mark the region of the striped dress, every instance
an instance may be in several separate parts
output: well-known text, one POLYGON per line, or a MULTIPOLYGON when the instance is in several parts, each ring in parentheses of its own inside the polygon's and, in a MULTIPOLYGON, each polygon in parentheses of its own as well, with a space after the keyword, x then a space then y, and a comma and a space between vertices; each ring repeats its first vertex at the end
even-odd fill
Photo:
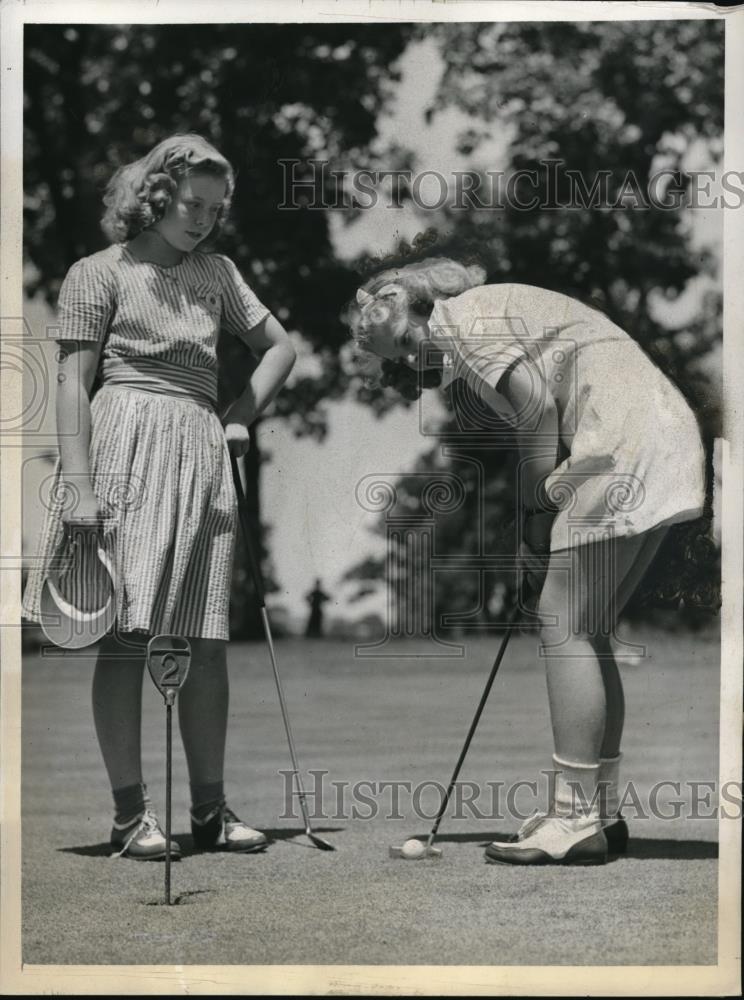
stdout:
MULTIPOLYGON (((251 345, 251 331, 269 315, 228 256, 190 252, 173 268, 139 260, 124 244, 115 244, 76 262, 68 271, 60 291, 58 340, 93 341, 101 344, 98 373, 101 386, 91 399, 90 478, 105 521, 104 542, 117 570, 117 627, 120 632, 174 633, 189 637, 229 639, 229 596, 236 528, 236 501, 226 440, 217 409, 217 338, 221 329, 251 345)), ((66 483, 58 460, 45 518, 23 596, 23 617, 39 622, 42 583, 64 547, 63 512, 74 499, 74 484, 66 483)))

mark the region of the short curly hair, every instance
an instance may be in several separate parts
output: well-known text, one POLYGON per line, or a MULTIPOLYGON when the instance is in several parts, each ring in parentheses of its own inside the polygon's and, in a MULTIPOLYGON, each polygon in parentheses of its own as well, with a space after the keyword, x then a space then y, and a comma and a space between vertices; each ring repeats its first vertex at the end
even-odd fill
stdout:
POLYGON ((191 133, 178 133, 162 141, 144 156, 134 162, 118 168, 108 183, 103 199, 106 209, 101 221, 101 228, 111 243, 121 243, 132 238, 162 218, 181 180, 190 175, 208 175, 224 179, 226 183, 226 194, 212 229, 199 248, 208 250, 217 240, 229 211, 235 185, 235 173, 229 161, 202 136, 191 133))
MULTIPOLYGON (((429 256, 400 266, 388 267, 371 276, 359 289, 373 296, 387 284, 395 284, 405 289, 407 308, 423 318, 429 317, 436 301, 459 295, 468 290, 484 283, 486 276, 484 268, 476 262, 465 263, 446 256, 438 257, 429 256)), ((370 339, 364 327, 361 305, 354 300, 346 309, 346 319, 358 350, 357 360, 368 384, 394 388, 408 401, 416 401, 424 388, 437 387, 441 381, 441 371, 435 368, 416 371, 404 362, 378 358, 369 348, 370 339)))

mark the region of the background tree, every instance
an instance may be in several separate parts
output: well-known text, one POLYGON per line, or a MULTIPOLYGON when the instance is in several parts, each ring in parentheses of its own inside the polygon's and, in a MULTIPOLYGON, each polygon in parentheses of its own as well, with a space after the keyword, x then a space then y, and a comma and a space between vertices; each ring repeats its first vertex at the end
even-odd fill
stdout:
MULTIPOLYGON (((326 428, 323 402, 349 392, 381 414, 400 401, 390 394, 369 389, 346 367, 338 349, 348 336, 338 307, 353 294, 364 259, 347 268, 333 255, 327 210, 287 211, 284 161, 297 161, 295 179, 317 177, 317 162, 327 161, 328 172, 380 165, 387 169, 414 165, 403 140, 381 148, 375 137, 378 117, 389 105, 398 78, 397 61, 410 41, 430 39, 437 43, 445 69, 430 115, 455 106, 472 117, 458 142, 477 175, 483 140, 498 131, 509 138, 509 171, 536 169, 538 186, 547 184, 543 161, 556 160, 590 181, 599 170, 609 170, 608 195, 635 197, 625 186, 630 172, 642 190, 656 167, 679 168, 693 143, 703 143, 713 163, 721 152, 723 89, 723 23, 714 21, 384 25, 307 24, 142 26, 132 25, 27 25, 25 44, 25 241, 28 292, 54 303, 63 275, 74 260, 105 245, 98 223, 103 189, 114 169, 174 131, 200 131, 218 145, 238 168, 239 185, 223 244, 267 306, 316 353, 319 363, 310 375, 299 371, 272 410, 298 433, 322 439, 326 428)), ((557 206, 549 211, 488 208, 427 213, 422 229, 435 222, 453 244, 477 249, 493 281, 514 280, 555 288, 595 303, 639 341, 679 385, 698 413, 709 454, 719 423, 718 385, 706 365, 720 336, 714 255, 694 250, 684 211, 579 209, 557 206), (696 319, 673 331, 656 319, 655 302, 677 298, 692 279, 708 275, 711 289, 696 319)), ((512 451, 506 447, 450 459, 470 479, 476 457, 484 462, 485 530, 479 544, 491 552, 511 543, 504 526, 514 505, 505 468, 512 451)), ((478 496, 471 480, 465 506, 440 526, 440 552, 464 552, 472 538, 478 496)), ((440 605, 488 617, 480 606, 475 578, 441 575, 437 582, 440 605)), ((223 403, 240 391, 248 354, 240 343, 225 337, 220 345, 223 403)), ((234 591, 234 635, 259 630, 240 549, 234 591)), ((259 488, 262 454, 260 426, 255 428, 246 470, 249 495, 259 531, 259 488)), ((354 573, 367 590, 382 570, 373 559, 354 573)), ((419 461, 419 470, 438 469, 444 460, 439 445, 419 461)), ((442 434, 451 431, 463 401, 455 394, 442 434)), ((560 203, 566 192, 560 185, 554 194, 560 203)))

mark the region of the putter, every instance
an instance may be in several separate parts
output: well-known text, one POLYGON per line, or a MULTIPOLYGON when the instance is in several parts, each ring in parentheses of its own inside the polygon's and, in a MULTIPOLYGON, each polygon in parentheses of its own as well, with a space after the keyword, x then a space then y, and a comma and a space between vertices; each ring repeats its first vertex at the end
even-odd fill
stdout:
POLYGON ((390 846, 389 857, 415 860, 426 858, 441 858, 442 850, 432 845, 437 834, 462 766, 476 730, 499 668, 505 654, 521 605, 521 600, 517 599, 507 621, 507 629, 501 641, 500 646, 459 757, 433 826, 424 845, 417 841, 409 841, 401 846, 390 846), (416 843, 421 844, 421 851, 415 847, 416 843))
POLYGON ((165 904, 171 906, 171 799, 172 777, 172 709, 177 695, 186 680, 190 664, 191 650, 189 642, 182 636, 164 634, 155 636, 147 644, 147 664, 153 682, 163 696, 166 708, 166 795, 165 904))
POLYGON ((297 786, 297 795, 299 799, 305 828, 305 835, 316 848, 325 851, 334 851, 335 847, 312 831, 306 803, 306 795, 302 782, 283 689, 278 669, 267 610, 265 604, 264 588, 256 553, 253 545, 246 498, 243 489, 236 457, 231 454, 231 469, 238 502, 239 519, 246 547, 249 565, 253 579, 265 636, 270 656, 273 672, 290 753, 294 780, 297 786))

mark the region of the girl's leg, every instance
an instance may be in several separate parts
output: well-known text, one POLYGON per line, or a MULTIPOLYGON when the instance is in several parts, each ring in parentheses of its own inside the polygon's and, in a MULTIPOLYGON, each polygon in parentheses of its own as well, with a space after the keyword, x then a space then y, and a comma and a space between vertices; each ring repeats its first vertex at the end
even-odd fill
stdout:
MULTIPOLYGON (((118 854, 140 860, 159 859, 165 856, 166 841, 154 815, 149 809, 149 801, 142 777, 141 744, 142 688, 148 636, 142 632, 106 635, 101 645, 93 679, 93 707, 96 730, 111 784, 115 807, 114 823, 111 833, 111 842, 118 854)), ((171 854, 174 859, 180 856, 180 848, 176 841, 171 841, 171 854)))
POLYGON ((618 816, 620 806, 619 793, 619 772, 622 756, 620 750, 625 714, 625 701, 622 680, 608 635, 596 635, 592 640, 602 674, 606 700, 606 719, 597 780, 600 814, 606 824, 605 831, 611 850, 624 853, 627 840, 627 827, 615 821, 618 816))
POLYGON ((538 607, 541 623, 541 643, 547 666, 547 680, 555 749, 556 782, 549 817, 533 817, 521 830, 516 844, 492 843, 486 850, 487 861, 514 864, 573 863, 602 863, 608 856, 608 839, 603 832, 608 796, 598 802, 597 794, 602 750, 619 747, 624 711, 622 686, 609 643, 608 610, 619 610, 645 568, 640 553, 646 547, 647 565, 649 548, 644 537, 609 540, 579 547, 551 558, 538 607))
POLYGON ((246 825, 226 806, 224 791, 224 764, 229 698, 229 688, 226 657, 226 641, 191 638, 192 656, 188 677, 179 695, 179 723, 190 776, 192 834, 197 848, 249 852, 263 850, 269 842, 264 834, 246 825))
POLYGON ((621 679, 609 643, 609 635, 619 612, 650 562, 661 539, 657 537, 640 536, 605 540, 560 553, 549 568, 538 607, 542 621, 541 640, 547 665, 548 688, 556 754, 581 763, 597 763, 602 752, 618 749, 623 724, 624 704, 621 679))
POLYGON ((591 637, 592 646, 600 667, 605 696, 606 711, 605 716, 605 725, 600 752, 601 758, 612 758, 619 755, 625 715, 625 701, 622 681, 612 647, 610 635, 601 634, 591 637))
POLYGON ((208 798, 218 800, 222 795, 222 789, 229 700, 229 688, 226 658, 226 642, 219 640, 189 638, 192 652, 189 673, 178 698, 179 724, 187 762, 194 804, 199 804, 206 794, 208 798), (215 794, 208 794, 211 788, 215 794))
POLYGON ((610 640, 615 631, 619 615, 646 573, 668 530, 664 526, 641 536, 639 550, 629 569, 622 578, 605 608, 605 618, 602 630, 591 639, 601 668, 607 704, 607 717, 601 752, 602 758, 611 758, 619 754, 624 722, 624 698, 622 682, 610 640))
POLYGON ((560 553, 551 560, 538 607, 541 624, 540 638, 547 667, 547 682, 555 751, 553 760, 556 773, 552 808, 561 815, 591 815, 599 804, 596 799, 603 748, 606 740, 619 739, 622 728, 623 707, 622 686, 613 659, 605 660, 602 654, 610 654, 607 609, 611 607, 621 581, 626 578, 637 558, 643 543, 642 539, 607 539, 560 553))
MULTIPOLYGON (((120 635, 110 634, 103 639, 100 646, 93 679, 92 697, 95 728, 110 782, 116 798, 117 792, 142 786, 141 738, 142 690, 146 638, 130 633, 120 635)), ((118 812, 127 806, 117 802, 118 812)))
POLYGON ((668 528, 663 527, 652 531, 644 537, 642 546, 629 571, 621 582, 606 611, 606 625, 602 634, 594 637, 593 642, 602 672, 607 705, 605 732, 601 749, 600 768, 598 777, 602 815, 611 819, 618 813, 620 800, 619 773, 622 758, 621 747, 625 710, 623 685, 609 637, 614 634, 619 615, 644 576, 666 535, 668 528))

